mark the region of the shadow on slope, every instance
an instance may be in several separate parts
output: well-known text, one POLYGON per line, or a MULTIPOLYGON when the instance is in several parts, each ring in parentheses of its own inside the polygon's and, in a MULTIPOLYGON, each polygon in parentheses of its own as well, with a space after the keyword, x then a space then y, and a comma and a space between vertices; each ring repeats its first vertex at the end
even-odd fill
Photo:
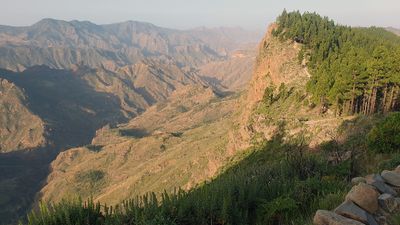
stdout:
POLYGON ((97 92, 78 77, 74 76, 70 71, 53 69, 43 66, 35 66, 21 73, 17 73, 5 70, 0 70, 0 77, 9 80, 22 89, 27 97, 26 106, 44 121, 46 129, 45 133, 47 145, 41 148, 20 150, 9 153, 0 154, 0 224, 7 224, 14 221, 31 207, 36 194, 41 188, 45 179, 49 173, 48 168, 51 162, 59 152, 72 147, 89 144, 95 134, 96 130, 107 124, 122 122, 126 119, 121 113, 119 101, 114 95, 97 92))

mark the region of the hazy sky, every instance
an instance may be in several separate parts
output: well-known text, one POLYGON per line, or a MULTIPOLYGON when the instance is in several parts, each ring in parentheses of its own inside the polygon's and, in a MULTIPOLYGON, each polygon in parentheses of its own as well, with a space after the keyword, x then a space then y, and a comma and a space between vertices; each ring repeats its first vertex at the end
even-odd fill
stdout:
POLYGON ((134 20, 150 22, 160 26, 183 29, 201 26, 215 27, 220 26, 239 26, 250 29, 265 29, 268 23, 272 22, 284 8, 288 10, 315 11, 322 15, 328 16, 340 23, 357 26, 368 26, 372 25, 400 27, 400 0, 271 0, 0 0, 1 5, 0 18, 0 24, 13 25, 30 25, 43 18, 53 18, 67 20, 88 20, 100 24, 134 20))

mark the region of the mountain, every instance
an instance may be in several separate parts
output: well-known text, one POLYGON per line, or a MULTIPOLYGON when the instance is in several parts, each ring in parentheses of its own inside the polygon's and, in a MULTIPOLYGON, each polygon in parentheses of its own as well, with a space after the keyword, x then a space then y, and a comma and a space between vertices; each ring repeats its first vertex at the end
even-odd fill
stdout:
POLYGON ((235 50, 229 55, 227 59, 223 60, 217 60, 203 65, 199 67, 199 74, 206 80, 210 83, 216 85, 223 87, 225 89, 232 91, 236 91, 243 90, 249 82, 255 66, 256 50, 251 48, 245 48, 243 49, 235 50))
MULTIPOLYGON (((139 116, 154 105, 171 104, 183 98, 192 98, 190 89, 200 99, 203 94, 211 102, 217 100, 223 96, 231 95, 234 91, 242 90, 251 74, 253 53, 249 53, 246 57, 236 57, 237 51, 250 52, 258 34, 235 28, 222 28, 186 30, 176 30, 158 27, 148 23, 130 21, 116 24, 98 25, 85 21, 63 21, 51 19, 45 19, 31 26, 25 27, 0 26, 0 92, 0 125, 0 168, 7 172, 0 175, 0 218, 4 224, 10 223, 24 214, 33 204, 49 173, 49 164, 64 150, 81 146, 89 146, 97 131, 103 127, 118 130, 116 125, 126 123, 139 116), (225 72, 222 67, 215 67, 205 73, 201 67, 215 63, 228 65, 235 63, 237 70, 231 70, 232 76, 225 72)), ((194 114, 193 126, 202 126, 197 132, 209 129, 202 122, 220 115, 217 109, 212 109, 211 116, 207 114, 200 116, 202 112, 194 114)), ((161 114, 160 126, 166 126, 166 121, 185 108, 161 114)), ((209 176, 198 174, 199 181, 209 176)), ((182 122, 186 124, 190 117, 183 117, 182 122)), ((220 114, 231 112, 228 108, 220 114)), ((144 117, 151 121, 150 116, 144 117)))
POLYGON ((162 28, 148 23, 132 21, 105 25, 98 25, 85 21, 65 21, 50 19, 44 19, 29 27, 20 27, 0 26, 0 67, 16 71, 21 71, 28 67, 43 64, 53 68, 62 69, 68 69, 74 64, 83 64, 93 68, 103 66, 110 69, 137 63, 142 59, 155 58, 168 62, 173 61, 182 66, 197 66, 217 59, 221 59, 238 44, 245 42, 253 42, 257 41, 257 35, 245 31, 226 28, 185 31, 162 28), (234 39, 232 33, 249 34, 244 38, 234 39))
POLYGON ((398 132, 400 122, 399 105, 399 69, 400 38, 381 28, 354 28, 340 25, 315 13, 285 12, 270 27, 259 45, 253 76, 246 90, 235 95, 216 95, 212 89, 199 86, 174 91, 164 103, 158 103, 127 123, 100 129, 90 145, 66 150, 51 165, 52 171, 41 193, 42 200, 56 203, 51 208, 41 204, 42 211, 30 214, 28 224, 47 224, 78 223, 119 224, 123 223, 184 225, 193 224, 310 224, 320 225, 333 224, 378 224, 377 220, 392 225, 398 224, 399 207, 389 209, 382 205, 382 200, 394 201, 400 187, 398 132), (95 198, 84 203, 80 200, 60 201, 75 195, 95 198), (362 176, 383 171, 380 175, 362 176))

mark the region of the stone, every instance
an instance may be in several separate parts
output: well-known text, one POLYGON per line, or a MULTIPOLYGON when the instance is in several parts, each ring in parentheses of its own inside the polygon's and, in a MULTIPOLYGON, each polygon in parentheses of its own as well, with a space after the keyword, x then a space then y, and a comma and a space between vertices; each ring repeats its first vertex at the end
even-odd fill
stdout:
POLYGON ((387 220, 385 216, 378 216, 377 218, 376 216, 376 221, 377 221, 379 225, 388 225, 387 222, 387 220))
POLYGON ((378 198, 378 200, 380 207, 390 213, 394 212, 399 207, 398 203, 394 197, 391 195, 386 193, 381 195, 378 198))
POLYGON ((318 210, 315 215, 313 221, 314 224, 317 225, 366 225, 358 221, 344 217, 333 212, 324 210, 318 210))
POLYGON ((397 172, 390 171, 384 170, 381 175, 388 184, 398 187, 400 187, 400 174, 396 173, 397 172))
POLYGON ((366 178, 365 176, 366 180, 367 183, 372 181, 375 180, 383 182, 385 182, 385 181, 381 175, 377 174, 369 174, 371 175, 367 175, 366 178))
POLYGON ((350 201, 346 201, 343 203, 334 210, 334 212, 340 215, 351 219, 356 220, 368 225, 378 225, 373 216, 366 211, 362 209, 361 208, 350 201))
POLYGON ((360 183, 366 183, 366 179, 362 177, 356 177, 351 180, 352 185, 356 185, 360 183))
POLYGON ((347 193, 346 199, 347 201, 351 201, 353 202, 363 209, 372 214, 374 214, 378 209, 379 208, 378 201, 379 194, 373 186, 364 183, 360 183, 352 188, 348 194, 347 193))
POLYGON ((397 195, 398 194, 400 193, 400 187, 395 186, 388 184, 387 185, 395 191, 396 191, 397 195))
POLYGON ((379 175, 372 175, 374 176, 369 176, 366 178, 367 184, 369 184, 373 186, 381 193, 387 193, 393 196, 397 196, 397 192, 395 190, 385 183, 385 180, 379 175))
POLYGON ((397 167, 396 168, 394 171, 395 172, 399 174, 400 174, 400 165, 397 167))

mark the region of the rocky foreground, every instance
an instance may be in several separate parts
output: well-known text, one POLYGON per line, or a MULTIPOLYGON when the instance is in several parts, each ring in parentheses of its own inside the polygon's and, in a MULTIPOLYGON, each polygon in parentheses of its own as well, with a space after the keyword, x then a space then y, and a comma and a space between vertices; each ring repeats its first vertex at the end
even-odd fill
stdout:
POLYGON ((344 202, 333 211, 319 210, 316 213, 314 217, 314 224, 317 225, 397 225, 390 221, 391 216, 400 213, 400 165, 393 171, 384 170, 380 175, 376 174, 372 174, 365 177, 357 177, 352 179, 353 187, 347 195, 344 202))

